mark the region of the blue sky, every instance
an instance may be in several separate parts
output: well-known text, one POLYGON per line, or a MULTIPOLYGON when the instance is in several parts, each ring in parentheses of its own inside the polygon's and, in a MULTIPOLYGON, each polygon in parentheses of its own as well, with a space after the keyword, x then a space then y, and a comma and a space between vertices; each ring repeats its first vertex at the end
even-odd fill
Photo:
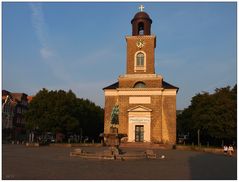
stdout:
MULTIPOLYGON (((23 3, 4 2, 2 6, 2 36, 3 40, 2 71, 2 88, 14 92, 23 92, 29 95, 35 95, 41 88, 72 90, 79 97, 88 99, 103 107, 104 103, 104 96, 102 88, 116 82, 119 75, 126 74, 126 46, 125 35, 131 35, 131 21, 141 3, 89 3, 78 2, 70 3, 31 3, 27 2, 23 3)), ((236 83, 237 62, 236 57, 236 3, 212 3, 206 2, 202 3, 190 3, 148 2, 143 4, 145 9, 153 21, 151 32, 157 36, 157 45, 155 52, 156 73, 162 75, 164 80, 180 88, 177 97, 177 109, 186 108, 190 103, 191 97, 202 91, 213 92, 215 88, 223 87, 229 85, 233 87, 236 83)))

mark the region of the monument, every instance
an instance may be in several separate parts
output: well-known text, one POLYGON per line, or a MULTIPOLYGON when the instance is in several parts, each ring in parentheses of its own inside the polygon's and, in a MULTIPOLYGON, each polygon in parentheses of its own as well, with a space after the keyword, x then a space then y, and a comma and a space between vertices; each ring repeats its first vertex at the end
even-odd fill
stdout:
POLYGON ((117 125, 119 124, 118 114, 119 116, 119 106, 117 105, 116 104, 113 108, 111 115, 111 122, 110 133, 104 134, 104 139, 105 143, 107 146, 116 147, 118 148, 119 144, 119 140, 118 131, 117 125))

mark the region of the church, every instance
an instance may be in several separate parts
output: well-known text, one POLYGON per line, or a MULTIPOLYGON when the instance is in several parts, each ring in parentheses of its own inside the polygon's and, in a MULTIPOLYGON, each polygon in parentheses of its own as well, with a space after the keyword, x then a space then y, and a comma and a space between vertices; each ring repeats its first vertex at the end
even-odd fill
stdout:
POLYGON ((169 144, 176 144, 176 95, 179 88, 172 85, 163 80, 163 76, 155 73, 155 59, 156 37, 155 35, 151 34, 151 27, 152 21, 149 15, 143 11, 143 7, 141 4, 140 10, 133 18, 131 21, 132 27, 132 35, 125 37, 127 46, 126 74, 118 76, 118 81, 113 84, 103 88, 105 97, 104 129, 104 134, 108 134, 112 131, 110 129, 112 126, 112 113, 117 109, 118 122, 116 124, 117 129, 119 134, 126 136, 126 142, 143 142, 169 144))

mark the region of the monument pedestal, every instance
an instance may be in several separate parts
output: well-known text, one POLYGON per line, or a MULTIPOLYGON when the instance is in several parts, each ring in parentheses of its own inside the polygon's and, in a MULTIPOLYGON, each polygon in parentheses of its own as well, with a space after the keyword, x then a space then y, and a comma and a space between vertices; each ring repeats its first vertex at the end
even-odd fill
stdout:
POLYGON ((105 142, 106 146, 114 147, 118 147, 120 143, 119 144, 118 129, 119 128, 113 127, 110 128, 110 133, 108 134, 104 134, 105 142))

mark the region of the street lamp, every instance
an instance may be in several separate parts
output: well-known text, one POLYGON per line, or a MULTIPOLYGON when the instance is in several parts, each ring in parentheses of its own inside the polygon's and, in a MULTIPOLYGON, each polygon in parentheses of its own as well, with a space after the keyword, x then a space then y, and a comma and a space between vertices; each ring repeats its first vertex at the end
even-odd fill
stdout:
POLYGON ((200 144, 200 129, 197 130, 198 140, 198 147, 200 144))

